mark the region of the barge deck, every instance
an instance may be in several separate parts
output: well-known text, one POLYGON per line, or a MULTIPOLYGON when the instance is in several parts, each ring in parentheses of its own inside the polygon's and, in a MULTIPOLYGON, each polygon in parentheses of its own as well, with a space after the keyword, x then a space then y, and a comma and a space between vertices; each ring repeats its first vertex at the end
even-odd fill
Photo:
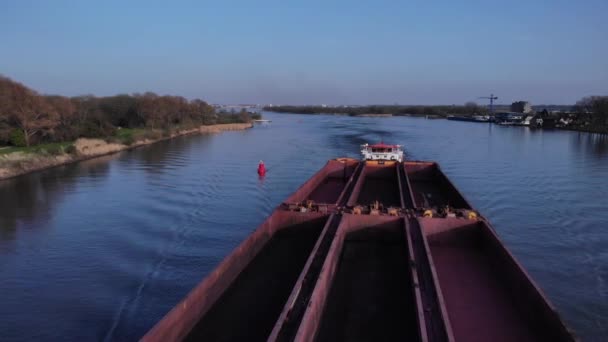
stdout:
POLYGON ((434 162, 397 161, 377 162, 342 158, 330 161, 281 204, 252 234, 141 339, 145 341, 366 341, 389 340, 428 341, 571 341, 575 339, 546 297, 500 240, 488 221, 478 214, 434 162))

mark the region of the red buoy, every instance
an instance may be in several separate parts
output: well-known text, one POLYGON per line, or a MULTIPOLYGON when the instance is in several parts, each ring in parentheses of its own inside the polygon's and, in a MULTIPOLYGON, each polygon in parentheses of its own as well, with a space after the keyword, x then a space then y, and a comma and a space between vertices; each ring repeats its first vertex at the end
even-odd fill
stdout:
POLYGON ((258 165, 258 169, 257 171, 259 175, 260 176, 264 176, 266 172, 266 169, 263 161, 261 159, 258 165))

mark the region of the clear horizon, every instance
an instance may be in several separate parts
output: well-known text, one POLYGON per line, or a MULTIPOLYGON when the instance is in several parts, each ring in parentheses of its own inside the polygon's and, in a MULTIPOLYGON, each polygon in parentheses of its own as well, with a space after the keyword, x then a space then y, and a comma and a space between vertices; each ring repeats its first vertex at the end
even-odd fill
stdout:
POLYGON ((168 6, 148 1, 89 3, 74 1, 5 1, 0 16, 0 38, 3 42, 0 73, 45 94, 75 95, 92 94, 100 96, 151 91, 158 93, 202 98, 210 103, 306 104, 349 105, 365 104, 460 105, 470 101, 487 104, 480 96, 497 95, 499 105, 525 99, 535 105, 546 104, 569 105, 586 96, 608 94, 608 23, 604 17, 608 10, 608 2, 591 0, 581 4, 568 1, 474 1, 463 4, 415 1, 405 4, 395 1, 385 1, 374 5, 354 1, 328 3, 313 1, 289 5, 279 1, 249 3, 236 1, 221 4, 191 1, 175 2, 168 6))

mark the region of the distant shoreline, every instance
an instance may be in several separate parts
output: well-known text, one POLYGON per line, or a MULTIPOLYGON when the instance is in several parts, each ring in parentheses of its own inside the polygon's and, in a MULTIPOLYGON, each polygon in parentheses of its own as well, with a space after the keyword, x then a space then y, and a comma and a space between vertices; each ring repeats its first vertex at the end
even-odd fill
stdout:
MULTIPOLYGON (((430 119, 448 119, 448 115, 438 114, 423 114, 415 113, 417 114, 397 113, 381 113, 383 114, 369 113, 358 114, 350 113, 342 113, 320 112, 298 113, 289 111, 285 112, 269 110, 274 113, 288 115, 292 114, 309 115, 332 115, 339 116, 362 117, 414 117, 430 119)), ((590 126, 550 127, 538 128, 540 129, 561 130, 579 132, 597 134, 608 134, 608 125, 604 126, 588 125, 590 126)), ((527 127, 525 126, 516 126, 519 127, 527 127)))
POLYGON ((221 124, 201 126, 197 128, 178 131, 167 137, 163 137, 156 139, 145 139, 136 141, 129 145, 121 143, 109 142, 103 139, 81 138, 75 141, 73 145, 74 149, 73 153, 62 153, 55 155, 49 154, 45 152, 34 152, 30 153, 22 152, 13 152, 0 155, 0 181, 43 170, 55 167, 78 162, 137 148, 143 146, 149 145, 181 136, 195 134, 205 134, 218 133, 226 131, 246 130, 254 126, 252 123, 232 123, 230 124, 221 124))

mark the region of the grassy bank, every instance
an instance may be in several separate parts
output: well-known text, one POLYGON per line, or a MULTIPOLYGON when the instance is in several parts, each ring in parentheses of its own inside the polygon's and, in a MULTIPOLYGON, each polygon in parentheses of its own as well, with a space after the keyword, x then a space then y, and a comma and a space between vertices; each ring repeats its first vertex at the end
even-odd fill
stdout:
POLYGON ((57 154, 68 153, 70 148, 73 144, 73 142, 58 142, 56 143, 50 143, 27 147, 19 147, 9 146, 0 148, 0 155, 8 154, 18 152, 29 154, 33 153, 44 154, 57 154))
MULTIPOLYGON (((167 137, 180 131, 179 126, 165 132, 153 129, 133 128, 127 128, 116 130, 115 134, 106 137, 96 138, 94 139, 101 139, 109 143, 116 143, 123 144, 128 146, 143 140, 156 140, 165 137, 167 137)), ((0 147, 0 155, 4 155, 12 153, 34 154, 47 155, 57 155, 73 153, 74 140, 73 141, 57 142, 41 144, 27 147, 27 146, 20 147, 12 146, 8 146, 0 147)))
POLYGON ((192 134, 218 133, 223 131, 244 130, 252 127, 252 123, 233 123, 227 124, 209 125, 185 129, 185 128, 177 126, 169 130, 145 129, 119 129, 113 135, 103 139, 87 138, 81 138, 71 142, 51 143, 28 147, 10 147, 0 148, 0 180, 9 178, 36 171, 122 151, 150 144, 183 135, 192 134))

